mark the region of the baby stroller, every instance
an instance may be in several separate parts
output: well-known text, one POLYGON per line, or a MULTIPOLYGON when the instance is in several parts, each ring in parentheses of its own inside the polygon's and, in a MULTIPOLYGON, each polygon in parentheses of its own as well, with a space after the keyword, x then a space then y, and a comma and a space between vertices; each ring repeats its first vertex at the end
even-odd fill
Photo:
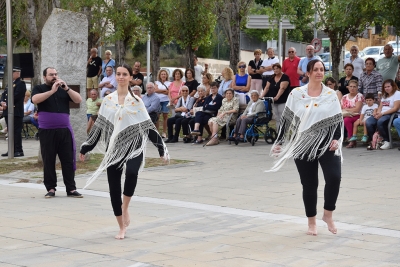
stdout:
MULTIPOLYGON (((277 137, 277 133, 274 128, 270 128, 268 124, 272 118, 272 108, 273 98, 264 97, 265 112, 260 112, 255 115, 252 123, 248 125, 248 128, 245 133, 244 141, 252 144, 252 147, 258 139, 263 137, 265 141, 269 144, 273 144, 277 137)), ((230 136, 232 137, 235 131, 232 131, 230 136)), ((236 146, 238 143, 236 140, 235 142, 236 146)), ((231 142, 229 140, 229 145, 231 142)))

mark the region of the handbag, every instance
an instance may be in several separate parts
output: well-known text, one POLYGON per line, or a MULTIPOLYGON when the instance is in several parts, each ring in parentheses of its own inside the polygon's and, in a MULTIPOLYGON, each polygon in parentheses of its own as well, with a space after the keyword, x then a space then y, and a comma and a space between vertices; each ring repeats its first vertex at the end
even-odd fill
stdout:
POLYGON ((193 116, 195 116, 196 112, 201 111, 203 111, 203 107, 202 106, 200 107, 193 107, 193 116))
POLYGON ((182 117, 182 112, 179 111, 175 113, 175 118, 182 118, 183 116, 182 117))

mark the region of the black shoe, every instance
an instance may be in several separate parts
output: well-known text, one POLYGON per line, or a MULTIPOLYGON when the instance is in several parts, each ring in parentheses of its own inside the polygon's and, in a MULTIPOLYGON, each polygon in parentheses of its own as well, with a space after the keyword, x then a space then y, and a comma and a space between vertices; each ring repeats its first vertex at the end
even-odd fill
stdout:
POLYGON ((0 155, 3 157, 8 157, 8 152, 7 152, 3 154, 0 155))
POLYGON ((15 152, 14 155, 14 157, 23 157, 24 155, 24 153, 22 152, 15 152))
POLYGON ((49 191, 45 196, 45 198, 50 198, 55 197, 55 192, 53 192, 49 191))
POLYGON ((67 196, 70 197, 79 198, 83 198, 83 195, 78 192, 76 190, 74 191, 71 193, 72 192, 67 192, 67 196))
POLYGON ((174 139, 169 139, 169 138, 164 142, 167 143, 172 143, 172 140, 174 139))
POLYGON ((397 149, 400 150, 400 147, 397 149))
POLYGON ((177 143, 178 141, 178 139, 173 139, 169 142, 172 143, 177 143))
POLYGON ((191 138, 187 137, 184 137, 183 140, 184 143, 191 143, 192 139, 191 141, 191 138))

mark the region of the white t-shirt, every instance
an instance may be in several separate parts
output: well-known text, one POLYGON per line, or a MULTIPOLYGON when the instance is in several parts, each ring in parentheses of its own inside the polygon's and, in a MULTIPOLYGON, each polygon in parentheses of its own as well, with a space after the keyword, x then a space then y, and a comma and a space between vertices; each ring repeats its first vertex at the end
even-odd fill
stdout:
POLYGON ((202 82, 202 73, 204 70, 202 66, 198 64, 195 67, 194 65, 195 77, 195 78, 200 85, 202 82))
MULTIPOLYGON (((169 86, 172 83, 168 81, 164 82, 164 86, 160 81, 156 81, 155 83, 158 87, 159 90, 167 90, 169 86)), ((163 94, 159 93, 157 93, 155 94, 159 97, 160 101, 161 102, 165 102, 169 101, 169 99, 168 95, 163 94)))
MULTIPOLYGON (((274 56, 276 57, 265 59, 264 59, 261 65, 261 67, 267 67, 271 66, 276 63, 279 63, 279 61, 278 57, 274 56)), ((274 71, 272 70, 268 71, 264 71, 262 75, 273 75, 274 73, 274 71)))
POLYGON ((364 68, 365 70, 365 62, 362 58, 358 57, 357 56, 354 60, 350 59, 353 57, 351 55, 350 57, 345 59, 344 64, 345 65, 349 63, 351 63, 354 67, 353 76, 356 76, 359 80, 363 70, 364 68))
POLYGON ((377 109, 378 107, 378 106, 375 102, 372 106, 368 106, 367 104, 362 107, 361 114, 364 114, 364 118, 363 121, 365 122, 368 118, 372 116, 373 114, 374 109, 377 109))
MULTIPOLYGON (((385 112, 390 109, 394 107, 394 102, 396 101, 400 101, 400 91, 396 91, 393 95, 387 98, 382 98, 381 101, 382 105, 382 109, 381 112, 385 112)), ((396 111, 399 112, 399 111, 400 110, 396 111)))

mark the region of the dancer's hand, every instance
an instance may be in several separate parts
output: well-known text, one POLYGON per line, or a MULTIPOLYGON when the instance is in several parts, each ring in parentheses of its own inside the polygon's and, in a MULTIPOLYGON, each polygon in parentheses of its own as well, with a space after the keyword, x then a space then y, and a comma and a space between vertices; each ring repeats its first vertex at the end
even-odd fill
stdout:
POLYGON ((80 161, 84 161, 85 159, 85 155, 80 153, 79 156, 80 161))
POLYGON ((334 151, 338 149, 339 148, 339 144, 337 140, 332 140, 332 141, 329 147, 329 151, 334 151))
MULTIPOLYGON (((272 154, 279 154, 281 151, 281 146, 279 145, 275 145, 273 148, 272 152, 274 153, 272 154)), ((274 155, 277 156, 279 155, 274 155)))

